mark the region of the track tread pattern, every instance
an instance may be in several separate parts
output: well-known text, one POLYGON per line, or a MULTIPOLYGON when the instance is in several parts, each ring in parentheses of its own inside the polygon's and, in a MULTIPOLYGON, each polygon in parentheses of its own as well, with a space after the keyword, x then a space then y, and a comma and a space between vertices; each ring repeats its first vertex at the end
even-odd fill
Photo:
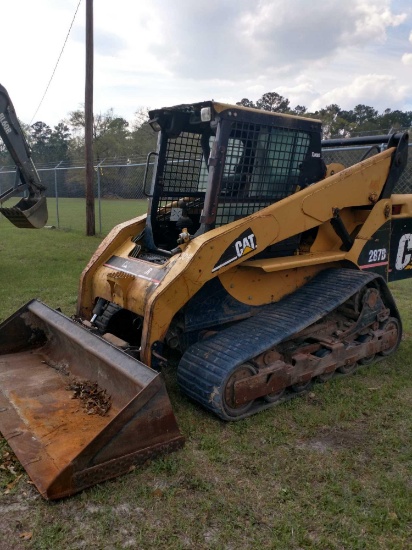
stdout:
POLYGON ((225 420, 233 420, 225 412, 222 402, 222 394, 227 379, 236 367, 276 345, 319 320, 343 303, 368 283, 380 277, 374 273, 342 268, 325 270, 295 292, 264 308, 256 315, 227 328, 209 339, 198 342, 189 347, 182 357, 177 370, 178 385, 185 394, 225 420))

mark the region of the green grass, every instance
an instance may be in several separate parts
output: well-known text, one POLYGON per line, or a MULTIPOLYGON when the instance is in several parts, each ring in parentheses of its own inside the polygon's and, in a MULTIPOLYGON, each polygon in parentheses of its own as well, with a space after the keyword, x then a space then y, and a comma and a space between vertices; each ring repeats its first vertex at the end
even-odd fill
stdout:
MULTIPOLYGON (((147 205, 146 201, 131 201, 127 200, 111 201, 102 201, 102 233, 94 237, 85 237, 85 201, 81 199, 59 199, 59 209, 60 229, 19 230, 3 217, 0 218, 0 249, 1 305, 0 318, 3 319, 32 298, 40 299, 52 307, 60 307, 68 316, 75 312, 79 279, 81 272, 105 235, 117 224, 146 212, 147 205)), ((55 205, 54 201, 50 199, 48 226, 57 227, 55 205)), ((96 220, 99 218, 96 204, 96 220)), ((96 231, 100 224, 96 221, 96 231)))
MULTIPOLYGON (((0 548, 23 548, 40 549, 63 548, 119 549, 123 548, 202 549, 412 549, 412 386, 411 382, 412 346, 411 280, 390 285, 403 317, 405 336, 397 355, 357 372, 354 376, 336 379, 324 385, 316 385, 310 393, 238 423, 225 424, 182 397, 177 388, 174 368, 168 367, 164 372, 174 411, 187 441, 183 450, 151 462, 127 475, 94 487, 62 502, 49 503, 42 500, 25 475, 7 492, 7 487, 16 477, 11 471, 0 469, 0 548), (31 533, 31 538, 24 541, 24 533, 31 533)), ((24 231, 13 228, 5 219, 0 220, 1 285, 0 290, 3 319, 34 296, 69 315, 74 314, 79 274, 99 242, 100 237, 84 237, 82 203, 62 200, 60 206, 67 230, 24 231)), ((104 204, 107 218, 116 223, 135 215, 136 204, 132 202, 119 206, 115 200, 104 204)), ((0 456, 8 450, 4 440, 0 440, 0 456)))
MULTIPOLYGON (((106 234, 116 225, 126 220, 131 219, 146 212, 147 208, 147 200, 101 200, 99 209, 99 202, 95 200, 95 225, 97 233, 106 234)), ((85 200, 76 198, 70 199, 48 199, 48 205, 49 217, 48 224, 53 225, 61 229, 77 232, 85 233, 86 229, 86 207, 85 200)))

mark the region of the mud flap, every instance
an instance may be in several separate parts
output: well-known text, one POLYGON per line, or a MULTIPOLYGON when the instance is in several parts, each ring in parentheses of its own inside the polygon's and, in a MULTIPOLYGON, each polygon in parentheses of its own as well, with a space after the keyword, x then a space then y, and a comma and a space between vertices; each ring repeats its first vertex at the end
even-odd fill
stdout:
POLYGON ((161 375, 58 312, 34 299, 0 325, 0 430, 43 497, 53 499, 69 496, 85 488, 127 472, 132 466, 143 463, 151 457, 180 448, 184 445, 161 375), (90 414, 68 388, 73 380, 93 382, 110 397, 111 406, 106 415, 90 414))
POLYGON ((22 228, 31 228, 38 229, 44 227, 47 222, 48 216, 46 197, 40 197, 36 198, 30 197, 21 199, 14 207, 0 207, 0 213, 4 215, 7 219, 17 227, 22 228))

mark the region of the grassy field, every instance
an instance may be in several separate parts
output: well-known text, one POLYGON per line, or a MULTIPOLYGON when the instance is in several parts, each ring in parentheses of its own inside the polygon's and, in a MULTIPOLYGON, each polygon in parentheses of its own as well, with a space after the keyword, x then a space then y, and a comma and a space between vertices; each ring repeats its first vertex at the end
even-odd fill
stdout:
MULTIPOLYGON (((101 223, 101 234, 105 235, 117 224, 124 221, 145 213, 147 209, 147 200, 101 200, 100 205, 98 201, 95 202, 95 222, 96 232, 100 234, 100 221, 101 223)), ((79 232, 85 235, 86 226, 85 207, 85 200, 76 198, 70 199, 53 199, 48 199, 48 205, 49 217, 48 224, 67 231, 79 232)))
MULTIPOLYGON (((241 422, 225 424, 182 397, 177 388, 173 368, 166 369, 164 374, 178 422, 187 440, 183 450, 151 462, 127 475, 93 488, 64 501, 49 503, 41 499, 22 470, 14 461, 4 440, 0 440, 0 549, 67 549, 244 549, 412 549, 412 385, 411 381, 412 341, 411 281, 391 285, 404 321, 404 338, 397 355, 361 370, 351 377, 335 379, 325 385, 316 385, 305 395, 241 422)), ((84 201, 59 201, 62 230, 23 231, 13 228, 6 220, 0 219, 1 286, 1 317, 6 317, 30 299, 36 297, 69 315, 74 314, 79 274, 101 239, 84 236, 84 201)), ((140 213, 146 205, 127 201, 108 201, 105 205, 104 233, 111 225, 140 213)))
MULTIPOLYGON (((4 319, 16 309, 32 298, 38 298, 53 307, 59 307, 68 315, 73 314, 77 298, 78 282, 81 272, 104 236, 117 224, 147 212, 147 201, 116 200, 112 201, 102 201, 102 233, 94 237, 85 237, 85 201, 81 199, 59 199, 58 207, 59 211, 60 230, 57 230, 56 203, 52 198, 49 202, 49 215, 48 226, 56 229, 28 230, 19 230, 12 225, 4 217, 0 217, 1 293, 2 303, 0 318, 4 319)), ((96 204, 96 232, 99 228, 97 202, 96 204)))

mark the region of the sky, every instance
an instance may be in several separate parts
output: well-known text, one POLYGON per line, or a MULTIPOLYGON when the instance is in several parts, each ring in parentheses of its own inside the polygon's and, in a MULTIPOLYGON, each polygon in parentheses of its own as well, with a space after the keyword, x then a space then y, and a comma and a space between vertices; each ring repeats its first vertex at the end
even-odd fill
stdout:
MULTIPOLYGON (((232 104, 244 98, 255 101, 267 92, 276 92, 290 100, 290 106, 304 105, 312 112, 333 103, 349 110, 359 104, 369 105, 382 112, 387 108, 412 111, 412 0, 116 0, 95 0, 94 5, 94 113, 104 113, 110 109, 130 122, 134 120, 136 111, 142 108, 153 108, 212 99, 232 104)), ((3 5, 2 13, 0 82, 8 91, 20 120, 29 124, 40 120, 52 127, 84 105, 85 73, 85 0, 81 0, 69 37, 45 97, 42 101, 80 0, 14 0, 3 5)))

